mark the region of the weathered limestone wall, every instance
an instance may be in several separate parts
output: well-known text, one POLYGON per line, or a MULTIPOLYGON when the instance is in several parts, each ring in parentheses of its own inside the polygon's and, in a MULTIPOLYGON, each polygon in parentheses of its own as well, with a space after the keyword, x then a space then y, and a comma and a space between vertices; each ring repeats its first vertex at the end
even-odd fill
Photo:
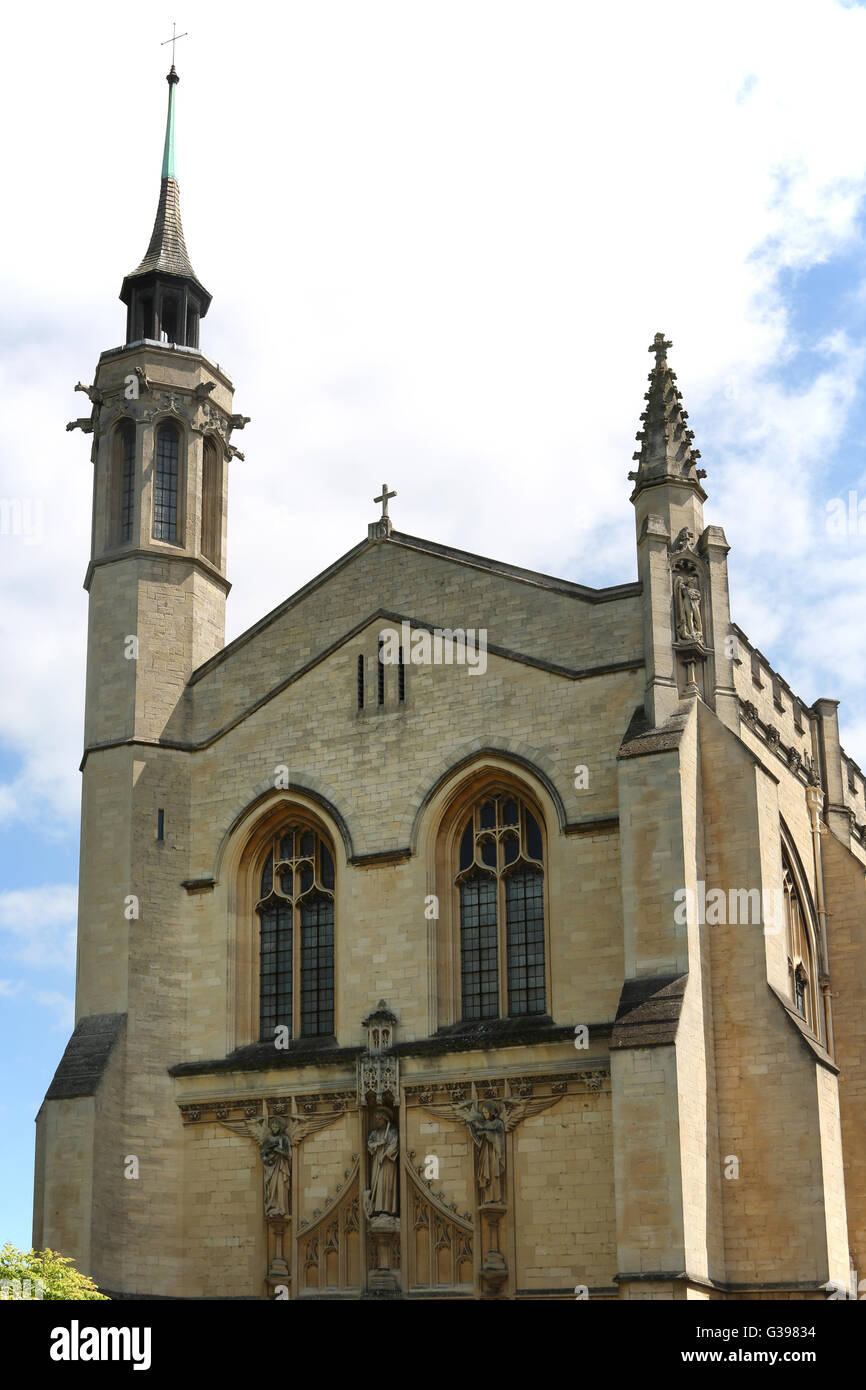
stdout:
MULTIPOLYGON (((722 1182, 725 1243, 726 1281, 731 1285, 789 1282, 826 1282, 828 1274, 825 1160, 822 1156, 816 1070, 820 1067, 768 986, 768 961, 773 953, 762 925, 725 922, 707 927, 711 941, 719 1134, 722 1162, 737 1175, 722 1182)), ((728 731, 706 718, 702 722, 702 778, 704 793, 707 888, 777 888, 781 873, 777 785, 728 731)))
POLYGON ((828 918, 828 942, 836 1055, 840 1070, 838 1085, 843 1143, 847 1215, 852 1262, 862 1278, 866 1277, 866 1148, 862 1138, 866 1133, 866 1076, 863 1064, 866 1053, 866 1000, 862 986, 866 976, 866 875, 858 859, 828 833, 821 837, 828 918))

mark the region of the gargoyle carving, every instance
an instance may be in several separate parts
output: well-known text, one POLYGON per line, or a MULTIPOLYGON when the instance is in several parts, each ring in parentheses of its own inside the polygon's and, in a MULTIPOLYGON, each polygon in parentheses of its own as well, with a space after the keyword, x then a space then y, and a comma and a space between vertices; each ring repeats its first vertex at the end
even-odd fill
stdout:
POLYGON ((102 406, 104 399, 102 392, 93 385, 87 386, 80 382, 78 382, 73 389, 77 392, 84 392, 88 397, 94 406, 102 406))
POLYGON ((695 535, 689 528, 683 527, 679 532, 672 544, 671 548, 672 552, 694 551, 695 543, 695 535))

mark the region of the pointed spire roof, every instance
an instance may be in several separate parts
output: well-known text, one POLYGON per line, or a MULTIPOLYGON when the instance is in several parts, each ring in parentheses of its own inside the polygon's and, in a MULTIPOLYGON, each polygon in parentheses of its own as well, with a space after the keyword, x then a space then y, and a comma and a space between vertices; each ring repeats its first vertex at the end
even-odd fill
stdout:
POLYGON ((173 63, 166 79, 169 87, 167 116, 159 202, 152 233, 146 254, 138 266, 125 277, 120 298, 127 303, 132 280, 154 273, 173 276, 194 282, 203 297, 202 316, 211 302, 211 297, 198 280, 187 253, 181 219, 179 188, 176 176, 175 151, 175 88, 180 80, 173 63))
POLYGON ((642 448, 632 456, 639 467, 628 475, 635 483, 632 501, 644 487, 671 481, 689 483, 704 501, 706 496, 699 480, 707 474, 696 465, 701 453, 693 447, 694 432, 687 427, 688 413, 681 407, 682 395, 676 385, 676 375, 668 365, 666 352, 673 344, 657 332, 648 350, 655 354, 655 364, 649 375, 650 390, 645 393, 646 409, 640 416, 644 427, 635 435, 642 448))

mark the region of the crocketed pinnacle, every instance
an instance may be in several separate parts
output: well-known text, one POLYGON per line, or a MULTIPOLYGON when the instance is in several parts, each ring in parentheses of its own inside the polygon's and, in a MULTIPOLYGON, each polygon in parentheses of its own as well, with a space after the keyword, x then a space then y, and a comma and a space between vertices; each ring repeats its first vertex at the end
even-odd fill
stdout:
POLYGON ((688 413, 681 406, 682 395, 676 386, 676 375, 668 365, 666 352, 673 344, 658 332, 648 350, 655 354, 655 364, 649 375, 650 390, 644 394, 648 405, 640 417, 644 427, 635 435, 642 448, 632 456, 639 466, 628 477, 636 482, 632 500, 645 487, 667 481, 690 482, 702 499, 706 497, 699 480, 707 474, 696 466, 701 453, 691 445, 695 435, 687 426, 688 413))

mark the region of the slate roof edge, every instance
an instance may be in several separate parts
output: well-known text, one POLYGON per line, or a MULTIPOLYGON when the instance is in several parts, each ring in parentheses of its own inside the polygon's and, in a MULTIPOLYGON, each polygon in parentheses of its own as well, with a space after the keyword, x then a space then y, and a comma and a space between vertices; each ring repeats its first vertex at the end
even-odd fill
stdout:
MULTIPOLYGON (((552 1022, 541 1027, 522 1026, 498 1029, 482 1024, 477 1030, 451 1033, 440 1032, 427 1038, 403 1041, 393 1044, 387 1055, 402 1057, 421 1057, 480 1050, 495 1050, 506 1047, 531 1046, 574 1041, 574 1025, 559 1025, 552 1022)), ((589 1025, 590 1036, 605 1036, 614 1028, 611 1022, 589 1025)))
POLYGON ((387 542, 408 549, 419 550, 465 564, 473 568, 483 569, 539 587, 554 591, 592 603, 609 602, 640 595, 642 588, 640 581, 631 581, 621 584, 597 589, 580 583, 523 567, 513 565, 471 552, 395 531, 387 538, 387 542))
POLYGON ((646 717, 644 707, 640 705, 634 712, 617 754, 617 759, 622 760, 667 751, 675 751, 680 745, 688 719, 688 712, 678 713, 661 726, 651 726, 646 717))
POLYGON ((668 1045, 675 1041, 689 972, 659 976, 643 976, 624 980, 610 1043, 611 1050, 668 1045))
MULTIPOLYGON (((537 1045, 574 1041, 574 1026, 545 1021, 537 1025, 515 1020, 499 1020, 470 1031, 441 1032, 429 1037, 395 1043, 381 1055, 396 1057, 419 1057, 484 1049, 493 1050, 503 1047, 537 1045)), ((271 1043, 246 1046, 224 1058, 174 1064, 167 1069, 170 1076, 179 1077, 214 1074, 232 1071, 258 1071, 317 1065, 333 1066, 353 1064, 365 1050, 361 1045, 276 1050, 271 1043)), ((606 1036, 615 1027, 611 1021, 588 1025, 591 1036, 606 1036)), ((467 1029, 465 1024, 453 1027, 467 1029)))
POLYGON ((245 1072, 311 1066, 333 1066, 353 1064, 364 1049, 360 1045, 346 1046, 312 1047, 277 1049, 271 1042, 254 1044, 238 1049, 224 1058, 179 1062, 167 1068, 168 1074, 175 1077, 215 1074, 234 1071, 245 1072))
POLYGON ((120 1036, 127 1018, 126 1012, 86 1016, 77 1022, 45 1095, 45 1100, 68 1099, 95 1095, 114 1047, 120 1036))

